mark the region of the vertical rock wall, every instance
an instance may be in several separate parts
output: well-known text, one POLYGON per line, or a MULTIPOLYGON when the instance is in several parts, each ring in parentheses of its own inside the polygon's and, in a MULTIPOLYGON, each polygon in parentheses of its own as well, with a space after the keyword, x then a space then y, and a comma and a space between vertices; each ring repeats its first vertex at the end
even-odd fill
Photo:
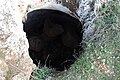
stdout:
POLYGON ((23 33, 22 20, 18 7, 18 1, 16 0, 1 0, 0 3, 0 55, 2 55, 4 56, 0 57, 0 80, 17 80, 19 76, 20 80, 28 80, 29 77, 32 70, 32 62, 28 55, 28 44, 24 31, 23 33))

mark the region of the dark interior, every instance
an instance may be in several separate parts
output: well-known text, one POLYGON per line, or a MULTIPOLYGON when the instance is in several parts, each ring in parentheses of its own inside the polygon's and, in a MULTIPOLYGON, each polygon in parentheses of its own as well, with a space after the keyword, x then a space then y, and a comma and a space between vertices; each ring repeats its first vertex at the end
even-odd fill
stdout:
POLYGON ((80 53, 78 52, 82 49, 81 48, 80 42, 81 44, 83 34, 82 29, 82 25, 80 21, 74 17, 70 16, 70 15, 60 11, 56 10, 43 9, 40 9, 32 11, 27 14, 27 18, 25 22, 23 22, 24 32, 26 32, 26 34, 29 44, 29 54, 31 58, 32 59, 34 64, 41 66, 47 65, 45 66, 50 67, 57 69, 55 70, 57 70, 61 71, 69 68, 71 64, 73 64, 76 59, 75 55, 76 56, 79 56, 80 53), (76 52, 73 51, 77 50, 76 51, 76 52))

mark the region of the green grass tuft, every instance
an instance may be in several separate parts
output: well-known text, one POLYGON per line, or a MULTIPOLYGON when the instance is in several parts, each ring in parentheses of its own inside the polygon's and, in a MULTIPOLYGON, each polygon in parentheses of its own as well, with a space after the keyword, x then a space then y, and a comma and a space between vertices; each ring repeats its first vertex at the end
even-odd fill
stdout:
POLYGON ((46 67, 45 67, 38 69, 34 70, 31 76, 31 79, 29 80, 43 80, 47 77, 51 75, 52 75, 52 74, 54 71, 54 69, 49 69, 46 67))

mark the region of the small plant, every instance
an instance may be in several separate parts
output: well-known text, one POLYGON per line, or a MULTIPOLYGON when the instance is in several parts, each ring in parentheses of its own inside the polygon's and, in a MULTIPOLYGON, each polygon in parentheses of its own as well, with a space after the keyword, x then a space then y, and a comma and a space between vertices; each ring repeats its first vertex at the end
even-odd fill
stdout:
POLYGON ((51 74, 55 71, 52 69, 50 69, 46 67, 42 67, 44 68, 41 68, 34 70, 31 76, 31 79, 29 80, 43 80, 47 77, 51 75, 53 75, 51 74))

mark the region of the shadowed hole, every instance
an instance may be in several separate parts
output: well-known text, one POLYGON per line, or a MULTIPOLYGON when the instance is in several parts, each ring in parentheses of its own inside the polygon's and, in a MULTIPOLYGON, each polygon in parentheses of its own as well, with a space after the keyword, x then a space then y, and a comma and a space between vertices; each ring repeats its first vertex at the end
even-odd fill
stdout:
POLYGON ((76 18, 71 16, 70 15, 60 11, 56 10, 43 9, 40 9, 32 11, 27 14, 27 18, 25 22, 23 22, 24 30, 25 33, 26 31, 26 35, 29 43, 29 54, 31 58, 34 61, 32 62, 38 66, 39 61, 40 62, 39 66, 43 66, 45 65, 48 67, 54 68, 57 70, 61 71, 69 68, 71 64, 73 64, 76 59, 80 54, 80 52, 82 49, 81 43, 83 34, 82 29, 82 25, 80 21, 76 18))

